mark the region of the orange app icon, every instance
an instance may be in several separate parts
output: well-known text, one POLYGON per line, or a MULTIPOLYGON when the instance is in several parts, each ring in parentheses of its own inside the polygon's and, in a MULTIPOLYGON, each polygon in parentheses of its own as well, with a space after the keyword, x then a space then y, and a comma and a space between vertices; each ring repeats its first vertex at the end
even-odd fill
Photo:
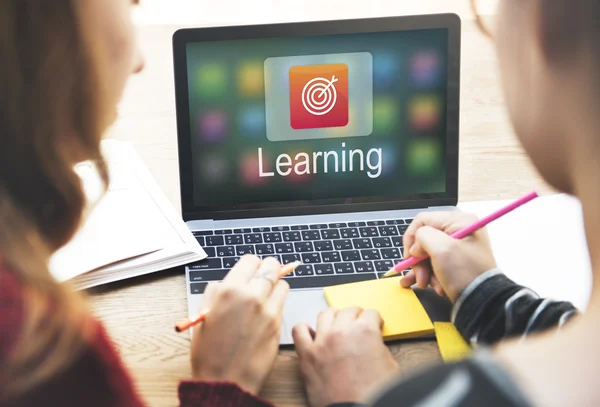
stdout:
POLYGON ((292 129, 307 129, 337 127, 343 127, 347 125, 349 120, 348 75, 348 66, 344 64, 326 64, 322 65, 295 66, 289 69, 290 89, 290 120, 292 129))

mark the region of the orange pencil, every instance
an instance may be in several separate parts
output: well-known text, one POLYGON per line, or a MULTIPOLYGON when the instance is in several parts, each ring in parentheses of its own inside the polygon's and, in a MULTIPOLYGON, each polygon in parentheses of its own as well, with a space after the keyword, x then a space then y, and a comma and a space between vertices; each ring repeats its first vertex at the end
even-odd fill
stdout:
MULTIPOLYGON (((193 318, 188 318, 179 322, 175 324, 175 331, 179 333, 185 331, 195 325, 204 321, 207 315, 210 310, 209 309, 205 311, 198 314, 193 318)), ((279 278, 281 278, 289 274, 295 270, 301 263, 300 260, 283 266, 280 273, 279 278)))

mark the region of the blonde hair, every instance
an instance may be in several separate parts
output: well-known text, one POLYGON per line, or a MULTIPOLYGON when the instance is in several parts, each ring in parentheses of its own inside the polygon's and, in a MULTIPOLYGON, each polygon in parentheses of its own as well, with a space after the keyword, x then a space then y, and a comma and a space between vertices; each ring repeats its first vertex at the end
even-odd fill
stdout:
POLYGON ((52 253, 70 240, 80 224, 86 200, 80 180, 73 168, 78 161, 91 160, 95 162, 105 185, 109 182, 106 167, 99 150, 102 130, 101 93, 97 56, 90 54, 90 39, 84 31, 77 0, 3 0, 0 4, 0 142, 0 254, 8 270, 18 281, 23 293, 23 320, 17 328, 17 339, 8 359, 0 362, 0 397, 15 399, 47 381, 74 362, 92 333, 87 310, 81 297, 67 286, 58 284, 49 273, 47 264, 52 253))

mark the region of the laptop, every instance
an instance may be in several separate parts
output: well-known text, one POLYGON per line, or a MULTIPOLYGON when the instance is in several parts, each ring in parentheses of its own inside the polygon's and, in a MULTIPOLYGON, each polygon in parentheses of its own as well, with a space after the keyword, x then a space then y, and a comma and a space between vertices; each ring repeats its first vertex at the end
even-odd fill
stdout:
POLYGON ((173 37, 178 136, 179 170, 183 219, 209 257, 186 267, 186 288, 190 316, 198 310, 207 283, 222 280, 244 253, 275 257, 283 264, 298 260, 304 263, 285 279, 291 289, 285 308, 280 343, 292 344, 291 327, 304 321, 314 326, 318 312, 328 307, 321 289, 326 286, 378 279, 403 257, 402 237, 414 217, 421 211, 452 210, 457 203, 460 57, 460 19, 455 15, 434 15, 243 26, 181 29, 173 37))

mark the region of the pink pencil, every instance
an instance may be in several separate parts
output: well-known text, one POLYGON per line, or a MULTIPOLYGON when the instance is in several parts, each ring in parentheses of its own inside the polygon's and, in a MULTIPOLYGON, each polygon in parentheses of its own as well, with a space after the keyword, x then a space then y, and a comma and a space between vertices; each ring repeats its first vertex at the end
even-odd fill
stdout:
MULTIPOLYGON (((493 221, 538 197, 538 195, 535 191, 528 194, 505 207, 495 212, 467 227, 452 234, 451 237, 457 239, 461 239, 484 227, 493 221)), ((410 257, 405 259, 396 264, 393 268, 383 276, 386 277, 397 274, 415 265, 428 258, 429 257, 414 257, 410 257)))

